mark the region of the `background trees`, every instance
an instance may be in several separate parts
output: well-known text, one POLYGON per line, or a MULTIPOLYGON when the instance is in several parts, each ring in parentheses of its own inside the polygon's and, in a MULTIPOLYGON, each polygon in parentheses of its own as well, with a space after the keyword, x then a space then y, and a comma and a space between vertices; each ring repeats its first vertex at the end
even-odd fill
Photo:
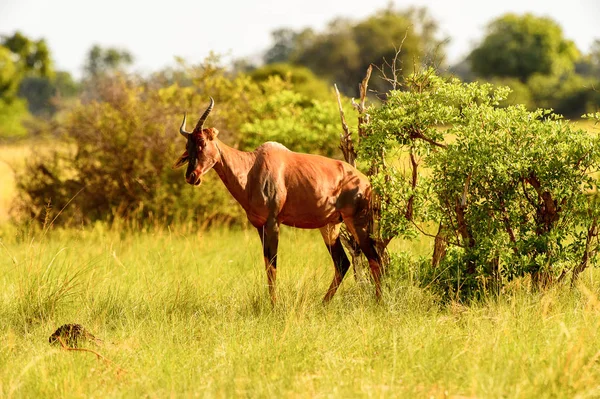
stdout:
POLYGON ((510 77, 518 79, 522 82, 526 82, 533 74, 552 75, 560 75, 573 71, 576 61, 580 55, 578 50, 573 42, 564 38, 561 27, 552 19, 543 17, 537 17, 531 14, 525 14, 521 16, 513 14, 507 14, 489 23, 486 29, 486 35, 478 47, 473 50, 469 57, 473 71, 482 77, 510 77))
MULTIPOLYGON (((273 32, 274 45, 266 51, 264 59, 266 63, 279 62, 284 61, 309 67, 315 74, 326 79, 331 83, 336 83, 341 91, 351 96, 357 96, 357 84, 362 78, 367 67, 371 64, 380 65, 384 64, 384 60, 391 62, 395 55, 398 47, 402 46, 399 60, 402 66, 402 73, 410 75, 414 66, 422 63, 442 65, 445 59, 444 42, 439 36, 437 23, 424 8, 399 10, 392 6, 378 11, 363 21, 354 21, 343 19, 332 20, 324 32, 317 32, 307 29, 296 32, 292 30, 283 28, 273 32)), ((384 93, 389 88, 385 81, 376 76, 371 83, 373 89, 384 93)))
POLYGON ((487 32, 481 43, 472 51, 467 60, 470 64, 472 72, 480 79, 508 85, 515 93, 508 99, 507 104, 524 103, 531 111, 537 107, 552 108, 558 113, 571 117, 579 117, 584 113, 592 110, 600 104, 599 97, 593 88, 600 79, 598 73, 596 51, 593 46, 589 55, 582 56, 572 41, 565 38, 561 28, 556 22, 548 18, 527 14, 521 15, 507 14, 492 21, 487 27, 487 32))

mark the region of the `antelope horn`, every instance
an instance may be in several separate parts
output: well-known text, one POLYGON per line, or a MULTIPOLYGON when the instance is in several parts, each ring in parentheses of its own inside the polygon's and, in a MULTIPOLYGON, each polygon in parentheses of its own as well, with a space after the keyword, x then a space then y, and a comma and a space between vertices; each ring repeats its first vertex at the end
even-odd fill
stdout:
POLYGON ((180 128, 180 134, 187 139, 188 137, 191 133, 185 130, 187 113, 184 113, 184 118, 182 124, 180 128))
POLYGON ((199 120, 194 130, 195 131, 201 131, 203 127, 203 125, 210 112, 211 112, 214 105, 214 101, 212 97, 210 97, 210 103, 208 107, 204 113, 199 120))

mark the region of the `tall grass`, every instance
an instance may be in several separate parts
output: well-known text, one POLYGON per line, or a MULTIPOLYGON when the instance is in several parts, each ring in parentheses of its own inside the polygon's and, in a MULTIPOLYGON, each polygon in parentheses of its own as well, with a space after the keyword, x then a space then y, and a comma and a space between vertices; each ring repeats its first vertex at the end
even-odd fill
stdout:
POLYGON ((471 304, 442 303, 428 290, 419 288, 409 280, 388 282, 383 304, 374 302, 373 287, 356 284, 350 272, 332 303, 326 307, 320 304, 334 271, 318 231, 282 230, 278 278, 279 303, 272 309, 268 297, 259 239, 254 230, 198 232, 188 228, 160 229, 138 232, 98 225, 91 229, 51 230, 45 235, 36 232, 3 236, 0 261, 0 397, 186 397, 190 396, 315 397, 598 397, 600 393, 600 309, 598 277, 593 271, 587 272, 576 289, 557 288, 546 292, 532 292, 517 283, 505 296, 471 304), (88 346, 111 360, 107 363, 90 353, 70 352, 48 345, 48 336, 63 323, 80 323, 105 342, 88 346))

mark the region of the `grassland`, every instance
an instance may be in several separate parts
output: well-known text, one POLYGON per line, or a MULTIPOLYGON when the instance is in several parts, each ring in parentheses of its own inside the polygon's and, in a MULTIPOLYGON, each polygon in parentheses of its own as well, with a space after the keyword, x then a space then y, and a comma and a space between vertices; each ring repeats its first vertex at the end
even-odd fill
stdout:
MULTIPOLYGON (((85 228, 37 230, 16 227, 7 222, 8 203, 14 194, 14 178, 7 166, 0 174, 0 398, 63 397, 282 397, 585 398, 600 398, 600 275, 593 269, 583 274, 577 288, 559 287, 542 292, 531 291, 527 280, 516 282, 501 298, 493 297, 474 303, 446 302, 416 283, 417 269, 387 283, 383 304, 375 303, 371 285, 357 283, 350 272, 332 303, 325 307, 320 303, 334 271, 318 232, 283 228, 280 246, 278 285, 279 303, 273 308, 269 302, 258 235, 249 229, 198 231, 191 226, 139 229, 99 224, 85 228), (67 351, 48 343, 48 337, 60 324, 81 323, 104 342, 83 346, 104 356, 104 360, 89 352, 67 351)), ((0 160, 17 166, 29 151, 24 144, 0 149, 0 160)), ((428 255, 430 242, 394 242, 395 249, 428 255)))
POLYGON ((331 304, 324 307, 320 302, 332 275, 332 267, 318 233, 285 228, 282 234, 278 287, 280 301, 273 309, 268 300, 258 238, 253 230, 199 232, 163 229, 134 233, 98 225, 93 229, 14 234, 4 233, 0 266, 0 397, 247 397, 599 397, 600 393, 600 290, 595 273, 586 273, 578 288, 534 293, 517 284, 506 296, 472 304, 442 303, 427 290, 417 287, 408 277, 388 284, 383 304, 374 303, 371 286, 359 285, 350 274, 331 304), (81 323, 105 342, 86 346, 110 360, 105 361, 90 353, 66 351, 48 344, 48 337, 61 323, 81 323))

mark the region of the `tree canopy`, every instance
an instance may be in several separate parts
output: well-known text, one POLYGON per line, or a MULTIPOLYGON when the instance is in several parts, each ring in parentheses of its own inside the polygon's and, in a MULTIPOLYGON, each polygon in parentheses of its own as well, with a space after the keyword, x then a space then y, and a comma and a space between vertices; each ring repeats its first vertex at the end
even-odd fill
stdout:
MULTIPOLYGON (((443 40, 438 39, 438 28, 437 23, 424 8, 400 10, 390 6, 377 12, 363 21, 356 21, 340 18, 331 21, 325 31, 319 33, 307 28, 298 32, 288 29, 279 29, 273 32, 274 45, 265 53, 264 61, 268 63, 285 61, 306 66, 319 76, 323 77, 336 84, 344 92, 349 95, 356 95, 357 84, 362 78, 367 67, 371 64, 379 66, 392 62, 396 54, 397 50, 401 48, 397 66, 401 74, 411 74, 415 63, 442 63, 444 59, 443 40)), ((377 91, 386 91, 390 88, 383 79, 374 79, 370 86, 377 91)))
POLYGON ((102 73, 104 73, 118 70, 133 63, 134 59, 133 55, 129 51, 112 47, 104 48, 98 45, 94 45, 90 50, 87 57, 84 68, 87 74, 92 77, 97 76, 102 73))
POLYGON ((492 21, 487 27, 487 33, 480 45, 472 51, 469 57, 473 71, 480 76, 487 78, 494 77, 513 77, 525 82, 534 74, 553 75, 559 75, 573 70, 575 63, 579 56, 579 52, 574 43, 564 37, 562 29, 554 20, 544 17, 537 17, 531 14, 518 15, 512 14, 507 14, 492 21))
POLYGON ((50 55, 50 51, 44 39, 33 40, 25 36, 21 33, 17 31, 11 36, 2 36, 1 45, 11 51, 16 58, 16 62, 19 66, 19 69, 26 73, 38 76, 47 77, 52 77, 54 73, 53 63, 50 55))

